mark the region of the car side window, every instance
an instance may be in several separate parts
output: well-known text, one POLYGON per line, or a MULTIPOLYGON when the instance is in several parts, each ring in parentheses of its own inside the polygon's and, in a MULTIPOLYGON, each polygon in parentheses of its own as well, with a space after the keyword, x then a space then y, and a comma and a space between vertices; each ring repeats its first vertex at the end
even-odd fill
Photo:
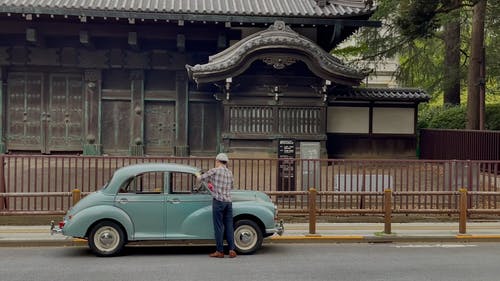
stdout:
POLYGON ((124 185, 120 188, 119 193, 125 193, 148 194, 159 194, 163 193, 164 189, 164 172, 149 172, 134 176, 124 183, 124 185))
POLYGON ((190 194, 193 192, 193 188, 195 188, 198 182, 195 175, 194 175, 190 173, 173 172, 170 177, 170 181, 171 193, 176 194, 190 194))

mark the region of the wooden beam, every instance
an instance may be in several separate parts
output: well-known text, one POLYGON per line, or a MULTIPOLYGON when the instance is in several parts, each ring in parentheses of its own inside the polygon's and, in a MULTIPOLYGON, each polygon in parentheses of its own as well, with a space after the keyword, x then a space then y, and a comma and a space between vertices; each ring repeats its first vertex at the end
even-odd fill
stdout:
POLYGON ((26 40, 29 44, 40 47, 44 47, 45 45, 45 41, 43 35, 42 37, 42 33, 38 28, 28 27, 25 32, 26 36, 26 40))
MULTIPOLYGON (((4 142, 4 136, 3 134, 4 130, 3 125, 7 116, 4 113, 4 107, 5 109, 4 103, 6 99, 4 96, 6 93, 5 89, 6 83, 3 81, 6 81, 6 73, 4 69, 0 66, 0 116, 2 116, 2 120, 0 120, 0 154, 4 154, 6 150, 6 146, 4 142)), ((3 161, 0 163, 3 164, 3 161)), ((0 190, 0 191, 4 191, 5 190, 0 190)), ((0 178, 0 180, 4 180, 2 179, 0 178)), ((3 166, 2 169, 3 171, 3 166)))
MULTIPOLYGON (((124 25, 95 23, 86 23, 85 25, 72 23, 40 22, 36 26, 36 30, 41 34, 52 37, 61 36, 67 37, 74 36, 79 36, 80 31, 87 31, 89 35, 90 40, 100 37, 112 38, 123 37, 127 38, 129 32, 135 32, 140 35, 142 39, 176 40, 179 31, 190 36, 188 37, 203 41, 216 41, 219 33, 224 32, 229 39, 241 39, 241 30, 225 30, 222 25, 204 26, 199 26, 190 25, 181 27, 174 25, 144 24, 132 26, 128 25, 124 25)), ((34 28, 31 22, 18 21, 10 19, 2 20, 0 27, 0 34, 5 35, 17 35, 26 33, 26 28, 34 28)))
POLYGON ((86 134, 84 147, 83 151, 85 155, 98 155, 102 154, 102 149, 100 127, 101 122, 99 113, 100 111, 99 107, 102 93, 102 75, 100 70, 86 70, 84 73, 84 79, 85 101, 86 106, 85 109, 86 123, 85 121, 86 134))
POLYGON ((26 41, 30 42, 31 43, 36 43, 37 41, 37 33, 36 29, 32 28, 27 28, 26 31, 26 41))
POLYGON ((130 72, 131 94, 132 107, 131 114, 130 134, 131 138, 130 143, 130 154, 134 156, 142 156, 144 153, 144 128, 143 124, 144 120, 144 71, 140 70, 134 70, 130 72))
POLYGON ((219 50, 223 50, 227 48, 228 46, 228 42, 227 37, 225 33, 220 33, 222 34, 219 34, 217 42, 217 49, 219 50))
POLYGON ((137 32, 128 32, 128 43, 130 47, 134 50, 139 50, 140 48, 138 40, 138 37, 137 32))
POLYGON ((93 40, 91 38, 90 32, 87 30, 83 30, 79 31, 79 40, 82 45, 88 48, 95 48, 93 40))
MULTIPOLYGON (((359 27, 365 26, 372 27, 381 27, 381 21, 374 21, 362 19, 344 19, 326 18, 311 16, 306 17, 286 16, 257 16, 253 15, 249 16, 229 14, 225 15, 201 14, 144 12, 99 10, 86 10, 86 16, 127 19, 132 17, 138 19, 144 19, 178 21, 179 25, 192 21, 203 22, 228 22, 248 24, 248 23, 265 24, 272 24, 276 21, 284 21, 288 24, 307 25, 331 25, 335 23, 339 23, 343 25, 359 27)), ((48 7, 6 7, 0 6, 0 13, 29 13, 61 15, 81 16, 81 9, 67 9, 48 7)), ((359 17, 364 16, 368 18, 371 14, 370 11, 363 15, 359 15, 359 17)))
POLYGON ((177 47, 178 51, 182 53, 185 52, 186 48, 186 38, 184 34, 177 34, 177 47))

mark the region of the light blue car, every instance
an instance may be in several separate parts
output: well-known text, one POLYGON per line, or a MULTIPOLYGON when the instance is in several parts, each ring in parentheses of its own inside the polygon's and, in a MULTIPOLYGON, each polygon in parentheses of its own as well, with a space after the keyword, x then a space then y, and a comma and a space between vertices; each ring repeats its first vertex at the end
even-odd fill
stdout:
MULTIPOLYGON (((212 197, 206 185, 197 181, 196 176, 201 171, 194 167, 185 165, 149 163, 132 165, 118 169, 109 182, 100 190, 85 197, 70 209, 58 226, 51 224, 51 231, 78 238, 88 239, 89 248, 98 256, 113 256, 119 254, 128 242, 141 241, 156 241, 175 240, 179 241, 206 240, 214 240, 214 234, 212 216, 212 197)), ((284 232, 282 223, 277 222, 277 208, 266 194, 258 191, 243 191, 235 190, 232 194, 233 202, 234 232, 236 251, 242 254, 252 254, 261 247, 264 238, 276 233, 280 235, 284 232)))

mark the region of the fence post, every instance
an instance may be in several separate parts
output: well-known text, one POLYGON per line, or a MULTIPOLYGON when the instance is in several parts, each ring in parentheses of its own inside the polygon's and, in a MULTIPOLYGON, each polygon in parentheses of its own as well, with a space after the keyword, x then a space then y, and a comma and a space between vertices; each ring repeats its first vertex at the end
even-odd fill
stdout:
POLYGON ((78 189, 73 189, 72 192, 72 196, 73 200, 72 201, 74 207, 80 200, 81 198, 81 191, 78 189))
POLYGON ((384 209, 385 213, 384 220, 384 233, 387 234, 391 234, 392 230, 391 230, 392 210, 392 190, 390 189, 385 189, 384 192, 384 209))
POLYGON ((467 189, 463 188, 459 189, 460 195, 460 200, 459 213, 460 211, 459 220, 459 233, 461 234, 465 234, 466 232, 467 211, 468 198, 467 193, 467 189))
MULTIPOLYGON (((5 164, 4 159, 4 155, 0 155, 0 193, 4 193, 6 192, 5 179, 5 175, 4 168, 5 164)), ((1 197, 0 200, 0 210, 4 210, 8 208, 7 203, 7 197, 1 197)), ((0 86, 1 88, 1 84, 0 86)))
POLYGON ((313 234, 312 235, 316 234, 316 198, 317 192, 315 188, 310 188, 309 191, 309 234, 313 234))

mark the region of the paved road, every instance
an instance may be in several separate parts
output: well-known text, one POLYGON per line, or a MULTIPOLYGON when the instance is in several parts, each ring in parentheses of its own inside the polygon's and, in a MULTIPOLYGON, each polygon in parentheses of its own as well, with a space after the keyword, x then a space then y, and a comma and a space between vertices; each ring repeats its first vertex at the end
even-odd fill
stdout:
POLYGON ((275 244, 265 245, 256 255, 239 257, 235 259, 215 259, 206 257, 213 247, 140 247, 128 248, 123 256, 112 258, 95 258, 86 247, 52 247, 2 248, 0 252, 0 281, 91 280, 121 281, 144 280, 236 280, 240 281, 249 280, 301 280, 430 280, 449 281, 465 280, 498 281, 500 272, 500 243, 463 244, 459 243, 441 244, 398 244, 275 244))

